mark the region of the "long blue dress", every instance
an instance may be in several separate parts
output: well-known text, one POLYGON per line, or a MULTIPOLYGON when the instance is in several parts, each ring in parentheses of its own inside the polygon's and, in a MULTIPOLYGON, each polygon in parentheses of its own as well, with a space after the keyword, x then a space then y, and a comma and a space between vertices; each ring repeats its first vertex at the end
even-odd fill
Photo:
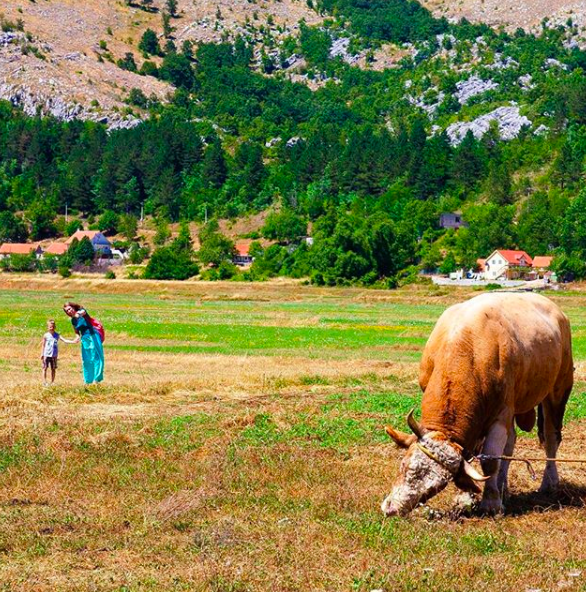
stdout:
POLYGON ((74 328, 81 338, 81 351, 84 382, 88 384, 100 382, 103 380, 104 364, 104 353, 102 343, 99 335, 94 329, 85 317, 73 317, 71 320, 74 328))

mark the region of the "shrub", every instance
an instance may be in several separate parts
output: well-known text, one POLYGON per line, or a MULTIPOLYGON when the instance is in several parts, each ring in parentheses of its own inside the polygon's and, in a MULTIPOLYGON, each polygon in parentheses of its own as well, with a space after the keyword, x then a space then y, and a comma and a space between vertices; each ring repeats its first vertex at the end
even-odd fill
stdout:
POLYGON ((58 272, 61 277, 64 278, 68 278, 72 275, 71 271, 69 267, 65 265, 60 265, 58 268, 58 272))
POLYGON ((552 263, 551 270, 555 272, 559 281, 571 281, 583 279, 586 277, 586 263, 578 256, 574 254, 570 255, 563 254, 555 257, 552 263))
POLYGON ((193 261, 189 253, 171 247, 161 247, 155 250, 145 269, 144 277, 147 279, 168 280, 185 280, 199 273, 199 268, 193 261))
POLYGON ((116 279, 116 276, 113 270, 108 270, 105 274, 105 279, 116 279))
POLYGON ((129 262, 135 265, 141 264, 149 255, 149 250, 148 246, 142 246, 138 243, 132 243, 129 252, 129 262))
POLYGON ((225 280, 233 278, 238 272, 237 267, 232 263, 227 261, 223 261, 219 266, 217 272, 218 270, 218 276, 220 280, 225 280))
POLYGON ((10 270, 16 272, 29 272, 34 270, 36 266, 36 258, 34 254, 27 255, 19 254, 12 254, 10 257, 10 270))

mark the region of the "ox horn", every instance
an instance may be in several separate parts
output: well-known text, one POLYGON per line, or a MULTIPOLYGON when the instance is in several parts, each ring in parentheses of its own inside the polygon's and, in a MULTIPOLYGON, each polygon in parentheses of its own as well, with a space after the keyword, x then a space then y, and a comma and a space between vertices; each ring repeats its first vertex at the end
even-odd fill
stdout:
POLYGON ((407 416, 407 423, 412 432, 416 435, 418 439, 421 439, 424 435, 426 431, 415 419, 413 413, 414 415, 414 409, 411 409, 407 416))
POLYGON ((478 471, 467 461, 463 458, 463 467, 464 471, 472 480, 482 482, 487 480, 491 477, 483 475, 478 471))

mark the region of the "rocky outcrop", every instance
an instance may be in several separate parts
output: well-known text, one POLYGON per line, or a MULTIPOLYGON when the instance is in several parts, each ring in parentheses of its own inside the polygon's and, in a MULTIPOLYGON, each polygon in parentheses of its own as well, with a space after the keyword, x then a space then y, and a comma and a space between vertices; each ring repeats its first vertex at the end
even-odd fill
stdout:
POLYGON ((451 125, 446 129, 450 142, 453 146, 458 145, 470 130, 477 139, 482 137, 489 129, 493 121, 497 123, 501 139, 506 140, 510 140, 517 137, 523 127, 531 126, 532 122, 525 116, 521 115, 517 105, 500 107, 469 122, 458 122, 451 125))
POLYGON ((477 76, 473 75, 469 79, 457 82, 456 84, 456 97, 460 104, 464 105, 473 97, 488 91, 498 88, 498 84, 491 80, 483 80, 477 76))
POLYGON ((104 113, 89 109, 77 103, 68 102, 59 96, 49 96, 39 93, 35 93, 28 89, 4 83, 0 85, 0 98, 9 102, 23 110, 26 115, 33 116, 39 115, 52 116, 62 121, 71 121, 75 119, 94 121, 105 124, 109 130, 132 128, 140 124, 142 119, 132 116, 123 116, 117 113, 104 113))
POLYGON ((342 60, 349 64, 353 64, 357 62, 360 58, 360 54, 352 54, 349 52, 350 40, 349 38, 339 38, 333 40, 330 50, 330 54, 329 54, 331 58, 340 57, 343 59, 342 60))

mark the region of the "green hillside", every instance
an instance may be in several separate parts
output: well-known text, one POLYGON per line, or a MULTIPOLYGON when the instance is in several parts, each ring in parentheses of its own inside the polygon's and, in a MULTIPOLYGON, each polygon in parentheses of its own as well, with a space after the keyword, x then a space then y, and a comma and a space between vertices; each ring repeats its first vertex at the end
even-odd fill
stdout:
MULTIPOLYGON (((128 95, 129 110, 148 110, 149 119, 135 128, 110 131, 98 123, 26 116, 8 103, 0 103, 0 242, 45 239, 69 232, 60 218, 66 209, 97 220, 107 211, 128 218, 145 211, 162 231, 159 245, 164 247, 167 221, 203 221, 204 217, 237 217, 275 206, 280 213, 271 215, 264 233, 275 245, 255 248, 256 262, 243 279, 260 279, 275 275, 312 278, 317 284, 381 283, 392 287, 422 269, 450 271, 461 265, 469 266, 495 248, 521 248, 533 255, 555 253, 559 271, 585 275, 586 233, 582 231, 586 208, 583 174, 586 151, 586 52, 580 49, 580 31, 571 23, 551 28, 545 22, 539 34, 497 32, 486 26, 437 20, 414 1, 374 2, 323 0, 313 7, 329 17, 321 28, 300 25, 299 34, 282 39, 244 35, 221 44, 182 45, 174 42, 172 29, 157 48, 147 34, 143 55, 125 56, 117 64, 172 83, 178 89, 166 105, 137 90, 128 95), (393 42, 404 56, 395 68, 379 71, 355 66, 353 56, 364 55, 367 62, 382 43, 393 42), (456 231, 439 229, 440 213, 460 210, 470 227, 456 231), (303 61, 294 78, 288 65, 293 56, 303 61), (311 222, 312 247, 301 242, 311 222), (158 64, 149 51, 163 54, 158 64)), ((216 267, 229 258, 230 244, 215 256, 202 261, 216 267)), ((210 226, 207 239, 218 242, 218 231, 210 226)))

